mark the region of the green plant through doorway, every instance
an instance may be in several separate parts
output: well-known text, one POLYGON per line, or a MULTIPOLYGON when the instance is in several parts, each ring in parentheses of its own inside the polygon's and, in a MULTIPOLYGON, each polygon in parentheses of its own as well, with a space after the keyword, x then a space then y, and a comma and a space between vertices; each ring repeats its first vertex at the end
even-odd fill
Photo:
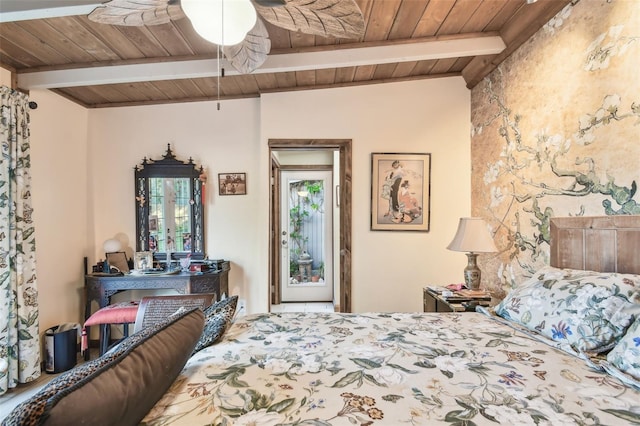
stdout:
POLYGON ((309 240, 309 236, 304 233, 304 224, 310 217, 314 213, 324 213, 323 208, 324 202, 323 181, 319 180, 302 180, 295 182, 291 182, 289 186, 291 206, 289 212, 290 232, 289 236, 294 245, 290 250, 290 276, 293 277, 298 273, 298 261, 301 255, 307 251, 307 244, 309 240))

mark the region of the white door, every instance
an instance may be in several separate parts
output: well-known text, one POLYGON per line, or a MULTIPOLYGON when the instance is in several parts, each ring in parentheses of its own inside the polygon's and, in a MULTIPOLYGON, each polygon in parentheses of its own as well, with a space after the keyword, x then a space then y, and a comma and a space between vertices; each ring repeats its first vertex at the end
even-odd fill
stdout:
POLYGON ((310 171, 281 171, 281 246, 282 250, 281 281, 281 302, 312 302, 333 301, 333 260, 332 241, 333 191, 332 174, 330 170, 310 171))

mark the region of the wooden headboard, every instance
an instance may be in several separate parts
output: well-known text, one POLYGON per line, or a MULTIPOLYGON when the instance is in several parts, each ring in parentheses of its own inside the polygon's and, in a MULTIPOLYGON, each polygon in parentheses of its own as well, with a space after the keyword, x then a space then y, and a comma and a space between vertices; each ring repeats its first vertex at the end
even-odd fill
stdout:
POLYGON ((550 264, 555 267, 588 270, 599 272, 614 272, 640 274, 640 216, 619 215, 620 216, 568 217, 551 218, 550 227, 550 264))

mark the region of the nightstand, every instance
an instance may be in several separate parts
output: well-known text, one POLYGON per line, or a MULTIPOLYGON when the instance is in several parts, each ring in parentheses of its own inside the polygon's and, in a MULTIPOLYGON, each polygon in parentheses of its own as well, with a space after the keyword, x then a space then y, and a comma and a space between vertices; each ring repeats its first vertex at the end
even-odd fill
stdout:
POLYGON ((451 296, 447 297, 443 296, 438 287, 425 287, 423 290, 423 312, 475 312, 476 305, 489 306, 491 301, 491 297, 488 293, 480 292, 471 292, 467 290, 455 291, 451 296))

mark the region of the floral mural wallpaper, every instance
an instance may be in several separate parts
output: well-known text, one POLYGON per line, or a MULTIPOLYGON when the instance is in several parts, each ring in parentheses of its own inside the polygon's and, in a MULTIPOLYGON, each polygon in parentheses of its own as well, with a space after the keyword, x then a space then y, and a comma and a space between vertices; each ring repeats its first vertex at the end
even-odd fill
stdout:
POLYGON ((483 274, 483 287, 495 290, 507 290, 549 262, 549 225, 551 217, 562 216, 640 214, 640 50, 640 0, 583 0, 573 2, 551 20, 535 35, 472 90, 472 127, 471 131, 472 175, 472 215, 486 218, 500 252, 479 259, 483 274))

